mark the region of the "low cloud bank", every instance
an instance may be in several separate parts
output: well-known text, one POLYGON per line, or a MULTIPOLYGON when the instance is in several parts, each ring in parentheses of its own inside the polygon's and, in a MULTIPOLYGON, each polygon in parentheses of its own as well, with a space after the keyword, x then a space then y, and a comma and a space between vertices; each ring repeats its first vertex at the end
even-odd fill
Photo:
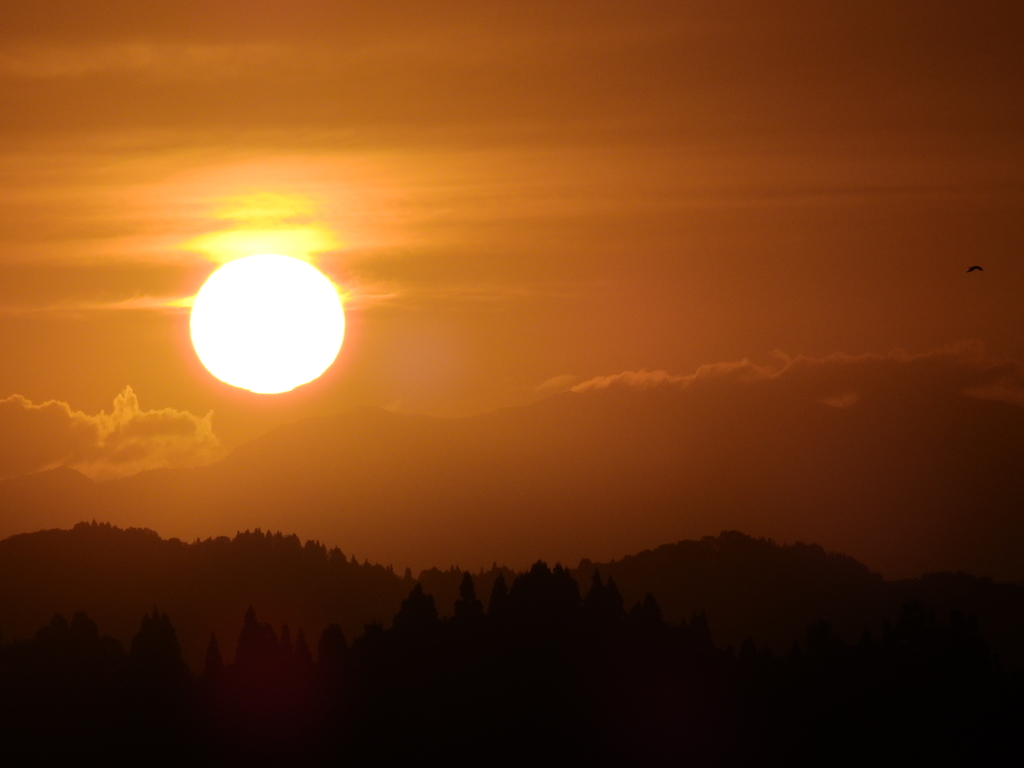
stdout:
POLYGON ((663 371, 628 371, 612 375, 596 377, 566 389, 576 392, 631 391, 665 388, 696 390, 755 384, 774 386, 837 408, 851 408, 868 398, 896 394, 923 397, 964 395, 1024 406, 1024 368, 1017 362, 989 358, 979 344, 964 344, 915 355, 897 349, 887 355, 871 354, 853 355, 838 353, 821 358, 778 356, 776 365, 758 365, 748 360, 706 365, 689 375, 673 375, 663 371))
POLYGON ((72 467, 97 480, 130 475, 147 469, 196 465, 209 462, 216 457, 220 442, 212 429, 212 412, 202 417, 170 408, 143 411, 131 386, 115 397, 112 411, 91 415, 73 409, 66 402, 51 400, 36 404, 20 395, 14 395, 0 401, 0 479, 63 466, 72 467))

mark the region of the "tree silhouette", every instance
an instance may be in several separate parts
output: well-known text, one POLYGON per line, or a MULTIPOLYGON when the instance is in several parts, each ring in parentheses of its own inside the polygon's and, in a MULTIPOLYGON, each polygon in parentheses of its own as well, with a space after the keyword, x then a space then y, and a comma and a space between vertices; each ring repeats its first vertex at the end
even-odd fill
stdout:
POLYGON ((439 618, 435 598, 418 583, 411 585, 390 626, 371 622, 350 646, 340 625, 331 623, 321 632, 314 662, 303 630, 261 622, 252 606, 245 612, 233 662, 222 658, 216 634, 210 633, 202 678, 193 687, 169 616, 155 608, 144 615, 127 652, 81 611, 69 621, 57 614, 31 638, 0 644, 0 744, 22 762, 56 757, 118 764, 137 761, 140 754, 179 763, 236 765, 463 760, 517 764, 533 762, 658 765, 679 763, 739 765, 949 761, 966 764, 1018 764, 1023 756, 1018 733, 1024 714, 1024 679, 1001 669, 974 619, 957 612, 945 615, 923 602, 907 602, 879 632, 864 628, 854 644, 827 617, 808 624, 790 653, 776 653, 750 636, 736 646, 716 647, 708 614, 696 611, 688 621, 666 622, 655 596, 648 592, 626 613, 617 580, 590 569, 584 598, 570 570, 537 562, 506 587, 505 575, 496 573, 485 615, 471 575, 462 572, 453 617, 439 618))
POLYGON ((623 604, 623 599, 613 579, 609 578, 607 584, 603 584, 599 571, 595 570, 592 579, 591 586, 583 602, 584 613, 590 623, 601 625, 610 625, 618 623, 625 615, 623 604))
POLYGON ((494 621, 499 621, 506 616, 509 609, 509 591, 504 576, 499 574, 492 585, 492 589, 488 604, 488 618, 494 621))
POLYGON ((430 633, 438 624, 438 614, 433 597, 424 593, 421 585, 417 583, 403 602, 399 611, 394 618, 393 627, 396 632, 412 635, 430 633))
POLYGON ((629 616, 632 623, 638 627, 649 628, 655 628, 663 625, 663 618, 661 609, 653 595, 649 591, 644 597, 643 601, 637 603, 631 608, 629 616))
POLYGON ((459 621, 480 623, 484 616, 483 604, 477 598, 474 582, 470 573, 466 572, 463 576, 459 592, 459 598, 454 605, 454 615, 459 621))
POLYGON ((220 681, 224 670, 224 664, 217 639, 215 633, 211 632, 209 641, 206 652, 202 678, 208 685, 220 681))
POLYGON ((129 663, 138 683, 149 688, 160 689, 171 691, 183 691, 188 687, 189 671, 183 660, 176 633, 167 614, 158 612, 155 606, 152 613, 143 617, 139 631, 132 639, 129 655, 129 663))
POLYGON ((265 670, 273 669, 279 666, 282 660, 282 650, 276 632, 269 623, 262 623, 258 621, 253 607, 249 606, 244 618, 243 627, 239 636, 235 659, 236 665, 240 668, 251 668, 265 670))

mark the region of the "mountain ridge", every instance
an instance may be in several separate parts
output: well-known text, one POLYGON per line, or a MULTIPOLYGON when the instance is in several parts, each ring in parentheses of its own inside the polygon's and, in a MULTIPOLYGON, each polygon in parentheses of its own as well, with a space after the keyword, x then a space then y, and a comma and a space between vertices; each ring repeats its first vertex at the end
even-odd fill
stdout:
POLYGON ((832 407, 810 397, 767 387, 754 391, 653 389, 637 392, 562 393, 530 405, 456 419, 399 414, 370 408, 289 424, 240 447, 223 460, 204 467, 153 470, 91 486, 68 474, 0 482, 0 536, 96 518, 127 527, 150 527, 187 540, 247 528, 295 531, 304 538, 345 542, 377 560, 407 564, 420 570, 445 562, 477 567, 497 558, 519 569, 539 558, 574 562, 583 557, 609 560, 660 544, 735 529, 781 541, 817 541, 829 549, 847 552, 891 578, 914 577, 930 571, 963 570, 1008 581, 1024 580, 1024 409, 1007 403, 946 394, 923 396, 899 389, 863 397, 850 407, 832 407))
MULTIPOLYGON (((434 598, 441 615, 451 615, 464 571, 457 568, 423 570, 416 579, 408 569, 401 576, 390 566, 356 561, 354 555, 291 535, 254 531, 190 542, 161 537, 149 529, 123 529, 103 523, 81 523, 69 530, 38 531, 0 539, 0 633, 6 640, 30 636, 57 612, 69 616, 82 610, 124 643, 137 631, 140 618, 155 606, 172 618, 187 662, 198 672, 211 631, 229 648, 250 604, 267 620, 316 637, 329 623, 338 623, 350 639, 361 634, 366 623, 388 624, 417 582, 434 598)), ((658 600, 666 620, 674 624, 705 612, 717 643, 739 646, 747 637, 782 653, 814 622, 827 620, 838 635, 854 643, 866 627, 876 633, 913 599, 934 610, 941 621, 955 610, 974 615, 1009 669, 1024 669, 1024 588, 964 574, 935 574, 912 580, 887 581, 851 557, 810 544, 781 545, 733 531, 699 540, 675 542, 604 564, 585 560, 569 570, 584 594, 596 571, 618 584, 627 609, 650 593, 658 600)), ((485 604, 499 574, 510 584, 518 571, 496 565, 473 573, 478 593, 485 604)))

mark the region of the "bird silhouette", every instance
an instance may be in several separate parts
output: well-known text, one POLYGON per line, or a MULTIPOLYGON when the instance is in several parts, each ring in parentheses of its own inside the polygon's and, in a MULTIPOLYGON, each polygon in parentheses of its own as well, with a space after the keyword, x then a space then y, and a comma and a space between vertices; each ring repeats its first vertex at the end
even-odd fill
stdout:
POLYGON ((972 266, 966 271, 969 273, 976 270, 981 271, 983 271, 982 267, 978 266, 972 266))

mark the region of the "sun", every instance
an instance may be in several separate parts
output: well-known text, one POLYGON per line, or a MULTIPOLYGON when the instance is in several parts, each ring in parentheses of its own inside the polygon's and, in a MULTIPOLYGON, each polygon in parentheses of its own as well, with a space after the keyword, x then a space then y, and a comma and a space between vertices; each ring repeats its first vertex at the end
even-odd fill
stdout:
POLYGON ((345 326, 342 304, 334 284, 313 266, 301 260, 282 255, 260 254, 231 261, 215 271, 196 295, 190 318, 191 338, 199 359, 211 374, 227 384, 262 394, 274 394, 288 391, 319 377, 335 360, 343 341, 345 326))

